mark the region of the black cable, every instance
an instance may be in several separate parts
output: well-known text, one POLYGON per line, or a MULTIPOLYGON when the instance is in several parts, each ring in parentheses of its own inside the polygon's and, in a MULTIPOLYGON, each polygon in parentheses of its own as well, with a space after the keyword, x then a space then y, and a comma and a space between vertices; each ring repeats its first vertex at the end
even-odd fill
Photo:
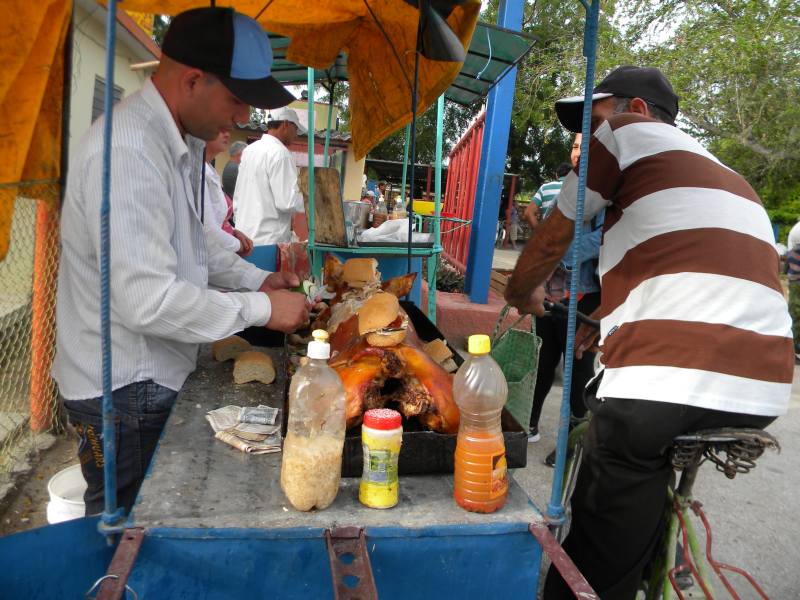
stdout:
POLYGON ((274 0, 268 0, 262 8, 253 19, 257 21, 258 19, 268 7, 272 4, 274 0))
POLYGON ((201 194, 200 219, 202 224, 204 224, 205 192, 206 174, 205 147, 201 158, 202 162, 201 171, 201 194))
POLYGON ((411 81, 405 71, 403 63, 395 46, 389 37, 383 26, 370 6, 367 0, 363 0, 365 5, 379 29, 387 41, 388 44, 394 55, 402 73, 410 89, 414 92, 414 87, 411 81))

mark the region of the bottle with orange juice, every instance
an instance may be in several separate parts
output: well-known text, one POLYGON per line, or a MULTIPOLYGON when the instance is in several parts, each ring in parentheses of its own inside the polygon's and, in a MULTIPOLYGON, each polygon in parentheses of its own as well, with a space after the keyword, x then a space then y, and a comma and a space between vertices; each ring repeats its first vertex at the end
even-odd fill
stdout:
POLYGON ((507 382, 499 366, 490 355, 490 338, 485 335, 471 335, 468 340, 468 350, 471 356, 459 369, 454 380, 454 398, 460 410, 461 417, 455 455, 454 488, 454 497, 457 504, 468 511, 486 513, 494 512, 506 503, 508 492, 508 481, 507 466, 500 416, 508 394, 507 382))

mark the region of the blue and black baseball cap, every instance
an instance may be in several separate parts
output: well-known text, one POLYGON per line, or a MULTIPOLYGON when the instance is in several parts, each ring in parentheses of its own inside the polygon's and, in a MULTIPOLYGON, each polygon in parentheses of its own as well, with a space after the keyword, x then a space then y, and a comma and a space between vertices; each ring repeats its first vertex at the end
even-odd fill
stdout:
POLYGON ((182 64, 203 70, 216 76, 236 97, 254 107, 268 109, 283 107, 296 99, 271 74, 273 55, 268 35, 255 20, 230 8, 205 7, 186 11, 174 17, 164 38, 161 50, 168 57, 182 64))

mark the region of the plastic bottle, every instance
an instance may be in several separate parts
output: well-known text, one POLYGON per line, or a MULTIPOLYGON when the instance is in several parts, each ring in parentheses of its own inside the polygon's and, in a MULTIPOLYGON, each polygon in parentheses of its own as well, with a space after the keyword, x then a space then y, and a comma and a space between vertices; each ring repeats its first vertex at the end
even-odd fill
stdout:
POLYGON ((327 331, 315 330, 312 334, 314 341, 309 343, 307 355, 310 361, 298 370, 291 380, 288 405, 289 412, 286 437, 284 441, 281 471, 281 487, 292 506, 298 510, 324 509, 332 503, 338 492, 341 475, 342 453, 346 426, 345 413, 345 391, 339 375, 326 363, 330 355, 327 331))
POLYGON ((377 227, 387 220, 388 216, 388 209, 385 200, 381 195, 378 200, 373 213, 373 226, 377 227))
POLYGON ((494 512, 506 503, 508 491, 507 465, 500 416, 508 394, 507 382, 499 366, 490 355, 490 341, 487 335, 472 335, 468 341, 468 349, 471 356, 459 369, 454 380, 454 398, 460 410, 461 417, 455 455, 454 488, 454 497, 457 504, 468 511, 486 513, 494 512))
POLYGON ((398 462, 403 433, 400 413, 391 409, 381 408, 369 410, 365 413, 362 428, 362 439, 364 462, 362 477, 359 487, 359 500, 368 507, 384 509, 393 507, 398 503, 399 495, 398 462))

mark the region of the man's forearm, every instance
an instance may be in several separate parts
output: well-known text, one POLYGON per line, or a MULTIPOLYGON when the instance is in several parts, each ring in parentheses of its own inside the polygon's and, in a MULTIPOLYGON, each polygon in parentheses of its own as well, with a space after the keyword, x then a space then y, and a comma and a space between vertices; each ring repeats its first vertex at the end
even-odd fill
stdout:
POLYGON ((568 249, 574 233, 574 222, 565 217, 556 207, 548 217, 536 229, 532 238, 526 245, 522 252, 506 288, 505 298, 511 304, 518 307, 524 306, 534 290, 545 282, 563 257, 568 249))

